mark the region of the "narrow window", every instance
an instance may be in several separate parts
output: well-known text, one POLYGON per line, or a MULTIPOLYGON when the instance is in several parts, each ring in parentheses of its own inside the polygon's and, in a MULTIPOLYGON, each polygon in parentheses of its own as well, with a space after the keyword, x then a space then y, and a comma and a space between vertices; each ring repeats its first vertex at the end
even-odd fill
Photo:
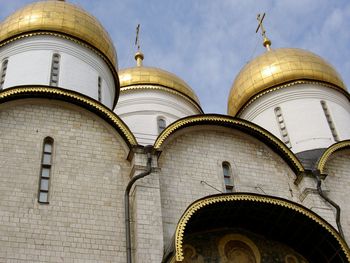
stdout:
POLYGON ((101 102, 102 100, 102 80, 100 76, 98 78, 98 101, 101 102))
POLYGON ((227 162, 223 162, 222 165, 225 188, 225 191, 226 193, 230 193, 234 191, 233 181, 231 168, 229 163, 227 162))
POLYGON ((2 90, 4 85, 5 79, 7 68, 8 63, 8 59, 4 59, 1 66, 1 69, 0 74, 1 72, 0 79, 0 90, 2 90))
POLYGON ((60 55, 56 53, 54 53, 52 57, 51 73, 50 80, 50 85, 53 86, 57 87, 58 86, 59 76, 60 59, 60 55))
POLYGON ((327 120, 327 122, 331 131, 334 141, 337 142, 339 141, 339 137, 334 125, 334 123, 331 116, 327 105, 325 101, 321 101, 321 105, 324 112, 325 116, 327 120))
POLYGON ((160 117, 157 119, 158 129, 158 133, 160 134, 166 127, 166 122, 164 118, 160 117))
POLYGON ((277 107, 274 109, 277 122, 277 123, 279 127, 282 138, 282 141, 290 148, 292 148, 291 144, 287 130, 287 128, 283 117, 282 112, 280 107, 277 107))
POLYGON ((48 203, 49 183, 51 175, 52 160, 53 146, 53 139, 49 137, 44 138, 43 148, 42 159, 40 175, 39 187, 38 202, 41 203, 48 203))

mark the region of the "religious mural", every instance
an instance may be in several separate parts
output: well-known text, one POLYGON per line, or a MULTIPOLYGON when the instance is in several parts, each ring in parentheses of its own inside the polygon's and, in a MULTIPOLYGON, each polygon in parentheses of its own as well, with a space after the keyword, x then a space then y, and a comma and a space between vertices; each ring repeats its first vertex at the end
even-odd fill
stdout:
POLYGON ((202 233, 194 234, 187 236, 184 243, 184 262, 189 263, 309 263, 306 259, 289 247, 281 243, 266 239, 262 236, 257 235, 240 229, 232 229, 228 230, 220 230, 202 233))

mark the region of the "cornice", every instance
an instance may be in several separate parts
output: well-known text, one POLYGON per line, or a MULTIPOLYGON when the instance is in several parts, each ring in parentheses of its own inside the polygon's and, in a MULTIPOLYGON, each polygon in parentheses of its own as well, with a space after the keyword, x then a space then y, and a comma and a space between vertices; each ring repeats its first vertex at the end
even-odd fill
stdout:
POLYGON ((184 99, 192 105, 201 113, 203 113, 203 111, 200 105, 195 101, 188 96, 174 89, 163 86, 157 85, 131 85, 129 86, 125 86, 121 87, 120 92, 121 94, 124 93, 135 91, 146 90, 158 90, 162 91, 175 95, 179 96, 184 99))
POLYGON ((179 130, 188 127, 193 126, 208 125, 206 124, 221 126, 238 129, 251 134, 256 138, 261 140, 282 156, 291 167, 296 174, 298 175, 304 171, 304 167, 298 159, 290 149, 281 141, 276 137, 269 132, 262 128, 250 122, 240 119, 224 115, 212 114, 205 114, 203 115, 196 115, 183 118, 175 122, 170 125, 159 135, 154 144, 154 148, 159 151, 161 151, 166 140, 179 130))
POLYGON ((130 130, 122 120, 114 113, 106 107, 100 103, 86 96, 76 92, 60 88, 55 87, 43 86, 19 86, 17 87, 9 88, 4 90, 0 92, 0 103, 13 100, 27 98, 46 98, 65 101, 78 105, 96 114, 112 125, 113 128, 117 130, 130 148, 138 144, 134 136, 130 130))
POLYGON ((285 84, 272 87, 264 90, 250 98, 237 112, 234 116, 240 117, 238 116, 240 116, 242 112, 244 112, 246 108, 248 108, 251 104, 264 95, 265 95, 274 91, 301 84, 309 84, 318 85, 333 89, 338 91, 342 93, 350 100, 350 96, 348 92, 347 92, 343 89, 331 84, 319 81, 305 80, 298 80, 296 81, 292 81, 285 84))
POLYGON ((328 160, 329 160, 330 156, 337 151, 339 151, 346 148, 350 148, 350 140, 346 140, 335 143, 328 148, 326 150, 322 155, 319 160, 317 164, 317 168, 320 172, 322 174, 324 173, 324 169, 328 160))

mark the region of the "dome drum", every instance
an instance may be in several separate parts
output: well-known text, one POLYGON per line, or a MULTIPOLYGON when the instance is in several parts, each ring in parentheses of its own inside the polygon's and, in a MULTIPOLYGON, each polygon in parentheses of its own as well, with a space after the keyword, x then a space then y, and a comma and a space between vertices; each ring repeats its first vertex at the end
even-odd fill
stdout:
POLYGON ((17 11, 5 19, 0 25, 0 59, 8 60, 8 65, 2 88, 26 85, 47 85, 72 90, 84 94, 97 100, 111 109, 115 108, 119 95, 119 80, 116 68, 117 64, 116 53, 113 43, 108 34, 96 18, 77 6, 64 1, 42 1, 32 3, 17 11), (60 59, 54 64, 54 56, 60 59))

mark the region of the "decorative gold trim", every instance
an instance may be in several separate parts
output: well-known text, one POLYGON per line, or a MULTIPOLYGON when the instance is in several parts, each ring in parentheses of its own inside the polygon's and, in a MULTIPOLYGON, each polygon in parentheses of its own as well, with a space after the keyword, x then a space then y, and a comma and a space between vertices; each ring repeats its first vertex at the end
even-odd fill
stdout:
POLYGON ((113 75, 114 80, 116 89, 115 90, 115 96, 113 104, 114 108, 118 100, 119 94, 118 86, 120 88, 120 84, 118 74, 116 69, 116 65, 104 54, 98 49, 95 47, 85 43, 85 42, 81 41, 78 39, 64 34, 59 32, 43 31, 36 31, 34 32, 27 32, 8 39, 0 43, 0 48, 8 44, 20 39, 27 38, 35 36, 38 36, 45 35, 57 37, 71 41, 83 47, 88 49, 93 52, 106 62, 113 75))
POLYGON ((264 95, 271 92, 285 88, 300 84, 308 84, 319 85, 333 89, 339 91, 343 93, 350 99, 350 97, 348 93, 343 89, 333 85, 319 81, 301 80, 296 80, 298 81, 293 81, 286 84, 280 85, 270 88, 267 89, 255 95, 246 102, 243 107, 236 112, 236 114, 231 114, 233 113, 229 112, 230 115, 238 116, 250 105, 255 101, 264 95))
POLYGON ((332 145, 323 153, 318 162, 317 167, 321 174, 324 173, 324 170, 326 163, 331 155, 335 152, 341 150, 345 148, 350 148, 350 140, 346 140, 339 142, 332 145))
POLYGON ((199 112, 203 113, 203 111, 200 106, 199 104, 186 95, 176 90, 162 86, 154 86, 150 84, 143 84, 145 85, 140 84, 142 85, 137 85, 127 86, 121 87, 120 91, 121 93, 125 92, 129 92, 131 91, 147 89, 154 90, 159 90, 171 93, 179 96, 183 98, 189 102, 196 107, 199 111, 199 112))
POLYGON ((59 88, 39 86, 35 86, 33 87, 16 87, 3 90, 0 94, 0 103, 5 100, 5 101, 13 99, 17 97, 21 98, 30 96, 30 94, 37 94, 55 96, 53 99, 59 99, 59 96, 79 102, 86 106, 91 107, 99 114, 111 123, 117 130, 121 132, 122 137, 126 139, 129 146, 134 146, 138 145, 137 141, 132 133, 123 121, 114 113, 103 105, 94 100, 82 95, 75 92, 59 88))
POLYGON ((78 38, 100 50, 103 53, 115 64, 116 60, 116 52, 111 37, 100 22, 96 18, 79 6, 65 1, 34 1, 36 2, 24 6, 11 14, 1 22, 0 29, 0 39, 1 41, 23 33, 38 31, 42 30, 47 31, 59 32, 78 38))
POLYGON ((187 208, 185 212, 180 219, 175 232, 175 255, 176 261, 180 261, 180 262, 184 259, 183 254, 183 242, 185 230, 187 224, 192 216, 199 210, 211 204, 223 202, 244 201, 250 201, 258 203, 266 203, 283 207, 290 209, 303 215, 307 217, 324 228, 327 231, 336 239, 341 247, 347 258, 350 262, 350 252, 345 242, 339 235, 333 227, 321 218, 307 209, 303 207, 286 200, 282 199, 278 199, 273 197, 267 196, 263 196, 247 194, 228 194, 224 195, 210 196, 204 199, 198 200, 193 203, 187 208))
POLYGON ((238 119, 233 118, 229 116, 223 115, 205 114, 207 115, 199 115, 187 117, 179 120, 175 122, 170 125, 159 135, 154 144, 154 148, 157 150, 161 150, 162 147, 167 138, 178 130, 185 127, 192 125, 202 125, 209 122, 214 125, 218 125, 236 127, 243 127, 256 133, 257 133, 277 147, 277 148, 289 161, 294 167, 298 174, 304 172, 304 167, 298 159, 294 154, 284 143, 267 131, 254 124, 244 120, 238 119))

